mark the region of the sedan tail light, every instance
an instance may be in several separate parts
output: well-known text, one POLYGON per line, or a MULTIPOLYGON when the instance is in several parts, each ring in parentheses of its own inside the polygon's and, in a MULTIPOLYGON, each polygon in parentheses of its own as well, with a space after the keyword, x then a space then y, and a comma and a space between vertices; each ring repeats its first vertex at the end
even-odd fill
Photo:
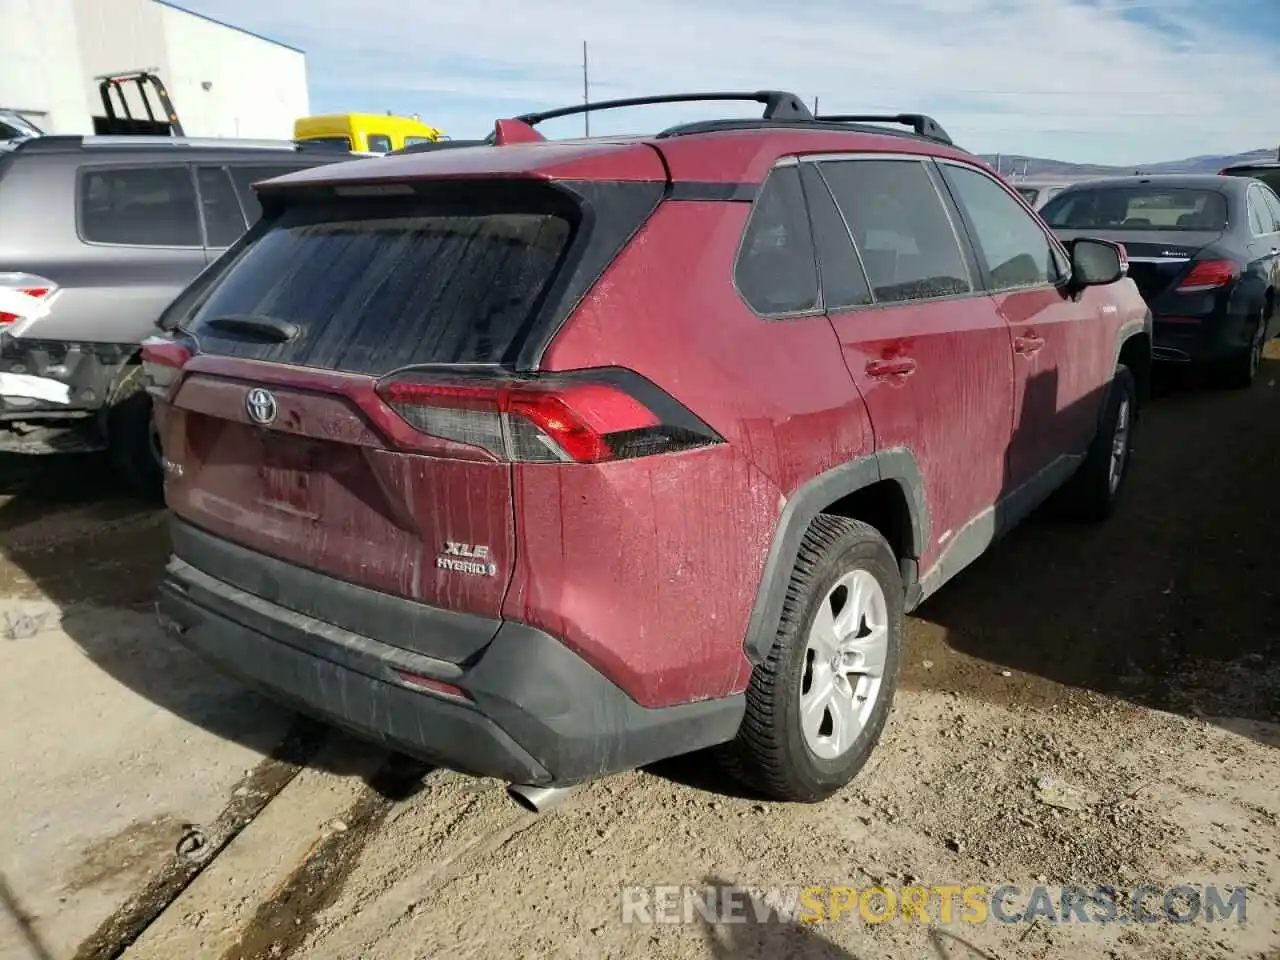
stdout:
POLYGON ((1189 293, 1204 292, 1226 286, 1239 278, 1240 270, 1234 262, 1226 260, 1206 260, 1195 263, 1190 271, 1180 282, 1177 289, 1179 293, 1189 293))
POLYGON ((60 288, 54 282, 33 274, 17 272, 0 273, 0 327, 11 325, 25 319, 36 319, 48 313, 49 302, 60 288))
POLYGON ((480 449, 493 459, 508 462, 561 462, 591 464, 673 452, 723 442, 719 435, 672 398, 636 374, 623 370, 596 370, 564 375, 543 375, 521 378, 459 378, 416 373, 397 375, 378 384, 377 393, 396 414, 424 436, 480 449))
POLYGON ((160 399, 167 399, 180 377, 182 368, 194 353, 190 345, 180 340, 162 336, 153 336, 144 340, 141 346, 141 359, 144 380, 148 393, 160 399))

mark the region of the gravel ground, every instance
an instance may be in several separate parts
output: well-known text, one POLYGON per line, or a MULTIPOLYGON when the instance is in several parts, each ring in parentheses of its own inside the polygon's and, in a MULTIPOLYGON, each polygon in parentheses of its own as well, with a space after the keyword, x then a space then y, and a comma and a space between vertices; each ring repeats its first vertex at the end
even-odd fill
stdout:
MULTIPOLYGON (((1274 352, 1254 390, 1235 394, 1175 383, 1152 407, 1142 425, 1126 503, 1111 524, 1086 529, 1036 517, 959 577, 910 620, 904 684, 881 749, 851 788, 820 806, 772 805, 742 795, 694 756, 587 786, 555 813, 539 818, 522 813, 495 784, 419 767, 331 737, 325 750, 361 757, 346 764, 317 760, 297 778, 279 777, 274 797, 184 891, 174 888, 126 957, 311 957, 390 960, 415 957, 894 958, 1280 958, 1280 619, 1276 595, 1280 554, 1274 547, 1280 503, 1280 357, 1274 352), (1136 887, 1144 884, 1248 887, 1247 923, 1070 923, 864 922, 855 911, 838 922, 623 923, 620 886, 676 885, 729 888, 1018 885, 1136 887)), ((160 652, 118 654, 118 617, 144 609, 166 551, 160 517, 110 495, 98 466, 25 465, 10 482, 0 513, 0 596, 53 611, 95 665, 163 709, 200 717, 155 678, 160 652)), ((103 888, 114 866, 140 886, 171 868, 171 851, 144 845, 140 854, 97 847, 44 883, 103 888)), ((28 941, 65 942, 53 886, 28 892, 28 941)), ((31 766, 19 736, 2 739, 5 765, 31 766)), ((101 939, 79 956, 112 956, 101 939)), ((81 823, 55 823, 70 838, 85 832, 81 823)))

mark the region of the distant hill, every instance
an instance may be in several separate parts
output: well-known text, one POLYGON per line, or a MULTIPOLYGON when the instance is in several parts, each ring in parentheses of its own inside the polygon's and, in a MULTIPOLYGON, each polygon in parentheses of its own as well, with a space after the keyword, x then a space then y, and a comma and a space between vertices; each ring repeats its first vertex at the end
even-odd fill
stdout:
POLYGON ((999 169, 1004 174, 1034 177, 1059 176, 1070 178, 1121 175, 1129 175, 1138 170, 1144 173, 1216 173, 1224 167, 1238 163, 1277 159, 1277 150, 1273 148, 1263 148, 1233 155, 1205 155, 1174 161, 1163 161, 1128 167, 1072 163, 1050 159, 1007 154, 984 154, 982 159, 999 169))

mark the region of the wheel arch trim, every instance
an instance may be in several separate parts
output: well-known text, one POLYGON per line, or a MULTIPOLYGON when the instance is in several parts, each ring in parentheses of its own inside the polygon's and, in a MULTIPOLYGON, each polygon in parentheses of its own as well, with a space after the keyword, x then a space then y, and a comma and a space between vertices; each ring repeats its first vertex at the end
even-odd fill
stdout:
MULTIPOLYGON (((913 452, 906 448, 895 448, 856 458, 814 477, 796 489, 786 501, 779 515, 763 570, 745 637, 745 653, 752 664, 763 662, 774 644, 783 609, 787 586, 804 538, 813 520, 842 498, 885 480, 896 482, 905 494, 910 520, 909 555, 898 559, 915 564, 929 543, 930 521, 922 474, 913 452)), ((915 583, 905 583, 909 592, 915 583)))

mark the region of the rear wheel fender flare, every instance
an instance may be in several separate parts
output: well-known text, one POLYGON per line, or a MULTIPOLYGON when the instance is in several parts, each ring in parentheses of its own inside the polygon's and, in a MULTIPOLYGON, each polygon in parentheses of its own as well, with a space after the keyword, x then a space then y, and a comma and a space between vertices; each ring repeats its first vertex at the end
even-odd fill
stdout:
POLYGON ((815 477, 802 485, 787 498, 776 525, 746 632, 745 651, 752 664, 762 662, 775 642, 788 583, 804 537, 814 519, 842 498, 885 480, 897 481, 904 492, 910 515, 910 554, 899 561, 918 559, 929 541, 930 522, 922 473, 913 451, 900 447, 856 458, 815 477))

